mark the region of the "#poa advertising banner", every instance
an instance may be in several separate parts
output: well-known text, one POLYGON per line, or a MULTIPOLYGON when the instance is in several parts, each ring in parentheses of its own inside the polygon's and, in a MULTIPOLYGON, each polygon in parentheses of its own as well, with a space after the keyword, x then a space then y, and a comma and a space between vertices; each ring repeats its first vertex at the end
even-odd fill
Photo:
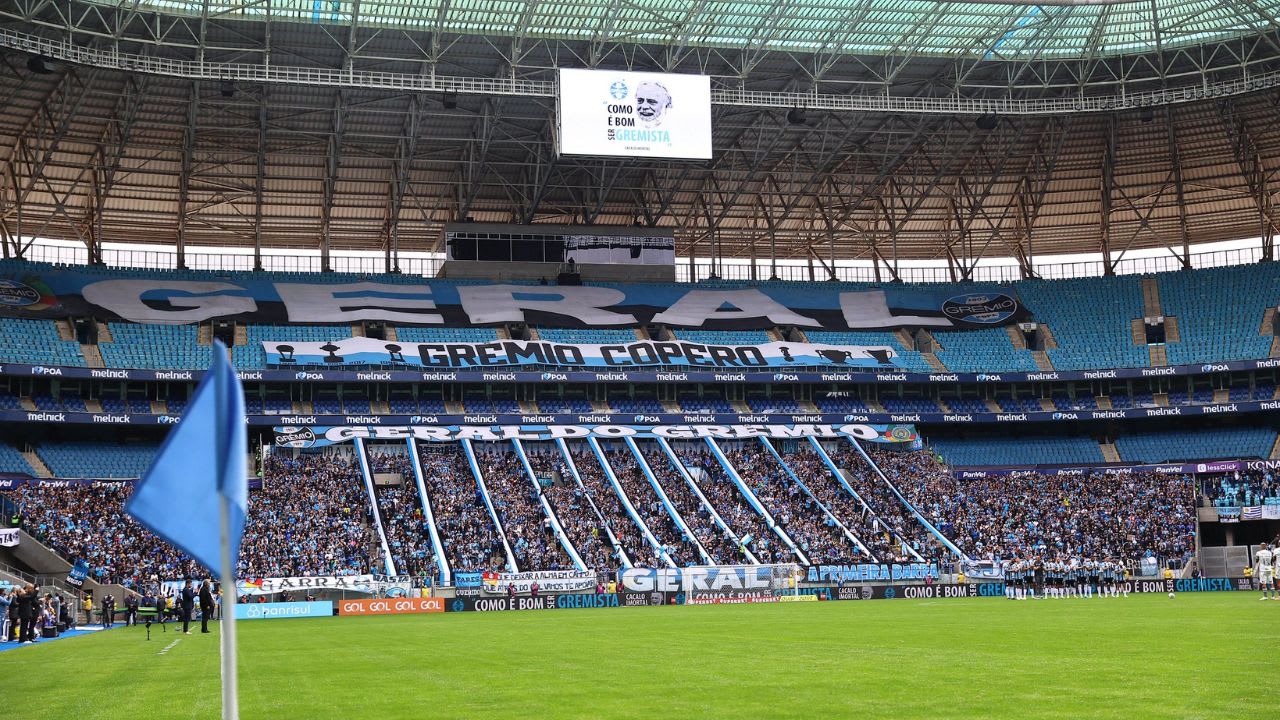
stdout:
POLYGON ((712 159, 710 78, 706 76, 599 70, 561 69, 558 76, 557 149, 559 154, 690 159, 712 159))

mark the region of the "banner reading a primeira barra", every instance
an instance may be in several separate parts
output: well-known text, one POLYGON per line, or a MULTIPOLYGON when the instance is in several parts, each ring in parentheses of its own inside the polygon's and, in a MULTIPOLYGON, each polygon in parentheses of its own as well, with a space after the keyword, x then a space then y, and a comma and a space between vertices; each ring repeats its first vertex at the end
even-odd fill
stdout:
POLYGON ((356 438, 378 440, 404 440, 411 437, 426 442, 479 441, 540 441, 561 439, 665 438, 671 440, 695 440, 708 437, 719 440, 737 440, 763 437, 779 439, 816 437, 822 439, 838 439, 849 437, 870 442, 889 443, 914 442, 918 436, 913 425, 817 424, 738 424, 734 425, 663 425, 657 426, 609 425, 408 426, 319 426, 309 427, 275 426, 275 446, 299 448, 324 447, 351 441, 356 438))
POLYGON ((481 343, 406 343, 364 338, 348 338, 322 342, 262 341, 268 365, 299 365, 336 367, 344 365, 385 365, 450 370, 504 367, 541 366, 593 369, 625 369, 643 367, 664 367, 726 369, 828 367, 895 369, 898 352, 890 346, 863 346, 781 342, 747 345, 720 345, 682 341, 639 341, 632 343, 598 344, 561 343, 541 341, 503 340, 481 343))
POLYGON ((403 279, 393 282, 361 282, 353 278, 317 276, 309 282, 266 281, 235 273, 213 279, 187 279, 172 273, 132 272, 115 277, 38 263, 0 263, 0 315, 45 318, 88 316, 141 323, 192 324, 220 318, 259 323, 346 324, 363 320, 380 320, 405 325, 465 327, 520 322, 538 326, 586 328, 626 328, 658 323, 677 328, 730 329, 765 329, 778 326, 839 330, 921 327, 961 329, 1004 325, 1027 317, 1013 290, 994 285, 954 288, 891 287, 861 290, 821 283, 750 287, 745 284, 704 285, 600 283, 589 286, 552 286, 403 279))

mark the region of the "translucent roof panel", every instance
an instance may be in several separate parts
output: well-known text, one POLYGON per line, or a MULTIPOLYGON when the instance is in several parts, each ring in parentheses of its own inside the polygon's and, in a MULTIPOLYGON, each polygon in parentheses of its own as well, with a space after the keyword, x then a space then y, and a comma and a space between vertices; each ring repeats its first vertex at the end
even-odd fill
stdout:
POLYGON ((612 42, 869 55, 1058 60, 1144 53, 1166 48, 1221 41, 1271 30, 1280 12, 1280 0, 1143 0, 1135 3, 1104 0, 1053 0, 1045 4, 1016 4, 1001 1, 940 3, 917 0, 578 0, 344 0, 274 0, 269 3, 246 3, 241 0, 88 0, 96 4, 173 13, 303 23, 381 27, 466 34, 612 42))

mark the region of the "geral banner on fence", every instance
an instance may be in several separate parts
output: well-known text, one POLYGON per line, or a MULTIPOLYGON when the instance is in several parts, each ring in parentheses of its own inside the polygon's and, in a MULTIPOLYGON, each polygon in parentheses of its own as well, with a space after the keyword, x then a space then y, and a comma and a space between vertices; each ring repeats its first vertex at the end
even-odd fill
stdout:
POLYGON ((0 529, 0 546, 5 547, 13 547, 18 545, 20 541, 18 529, 0 529))
POLYGON ((677 592, 757 594, 772 592, 775 588, 775 566, 698 566, 682 568, 625 568, 618 572, 621 589, 631 592, 677 592))
POLYGON ((318 342, 266 341, 261 343, 269 365, 309 365, 331 367, 346 365, 384 365, 451 370, 478 368, 548 366, 588 369, 625 369, 643 367, 668 367, 722 369, 819 367, 895 369, 898 352, 890 346, 866 346, 776 342, 762 344, 716 345, 684 341, 639 341, 631 343, 603 344, 562 343, 541 341, 506 340, 478 343, 450 342, 404 343, 361 337, 318 342))
POLYGON ((958 294, 954 288, 897 287, 853 291, 836 284, 813 283, 765 287, 728 283, 720 286, 663 284, 595 283, 589 286, 549 286, 398 278, 396 282, 367 282, 339 276, 331 279, 318 275, 309 282, 267 281, 234 274, 215 279, 185 279, 170 273, 135 273, 118 277, 36 263, 0 266, 0 308, 9 316, 47 318, 86 316, 143 323, 192 324, 219 318, 266 323, 347 323, 377 319, 402 325, 473 326, 515 322, 556 327, 617 328, 662 324, 678 328, 731 329, 766 329, 778 326, 836 330, 887 329, 906 327, 957 328, 991 327, 1018 321, 1028 316, 1013 291, 997 285, 971 287, 958 294))
POLYGON ((336 603, 340 615, 374 615, 428 613, 445 612, 445 599, 432 597, 420 598, 397 597, 391 598, 341 600, 336 603))
POLYGON ((580 591, 594 589, 598 581, 596 573, 592 571, 564 570, 566 571, 536 571, 512 573, 506 572, 483 572, 482 577, 482 592, 490 594, 506 594, 512 587, 516 593, 530 593, 534 583, 538 583, 540 592, 551 593, 580 591))
POLYGON ((913 425, 814 424, 652 425, 518 425, 486 426, 276 426, 274 443, 278 447, 309 448, 340 444, 354 439, 401 440, 412 437, 420 441, 449 442, 465 439, 476 441, 506 441, 517 439, 524 441, 594 438, 606 439, 662 437, 671 440, 693 440, 708 437, 725 440, 747 439, 761 437, 781 439, 814 437, 832 439, 851 437, 861 440, 888 443, 913 442, 919 438, 913 425))

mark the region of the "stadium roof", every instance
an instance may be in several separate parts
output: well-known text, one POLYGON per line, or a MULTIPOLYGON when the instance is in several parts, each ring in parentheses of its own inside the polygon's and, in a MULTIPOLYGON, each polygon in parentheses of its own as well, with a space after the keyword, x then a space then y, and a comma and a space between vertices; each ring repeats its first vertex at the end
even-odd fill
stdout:
POLYGON ((1279 219, 1272 208, 1280 142, 1274 119, 1280 96, 1280 1, 1008 4, 811 0, 748 2, 326 1, 195 1, 18 0, 0 5, 0 99, 0 238, 11 253, 18 235, 109 241, 275 247, 432 250, 449 221, 645 224, 674 228, 683 254, 806 258, 949 258, 960 274, 978 258, 1162 247, 1271 234, 1279 219), (593 67, 707 74, 713 81, 714 160, 693 162, 556 157, 553 142, 556 67, 593 67))
POLYGON ((738 48, 749 45, 775 51, 822 52, 875 55, 1075 59, 1149 52, 1181 46, 1241 38, 1275 25, 1280 6, 1275 0, 1143 0, 1051 0, 1037 4, 997 0, 982 2, 929 2, 921 0, 803 0, 718 2, 707 0, 575 0, 568 2, 543 2, 536 0, 385 0, 234 2, 212 0, 90 0, 99 5, 189 15, 443 32, 459 34, 589 41, 604 32, 616 42, 663 46, 683 42, 696 47, 738 48))

